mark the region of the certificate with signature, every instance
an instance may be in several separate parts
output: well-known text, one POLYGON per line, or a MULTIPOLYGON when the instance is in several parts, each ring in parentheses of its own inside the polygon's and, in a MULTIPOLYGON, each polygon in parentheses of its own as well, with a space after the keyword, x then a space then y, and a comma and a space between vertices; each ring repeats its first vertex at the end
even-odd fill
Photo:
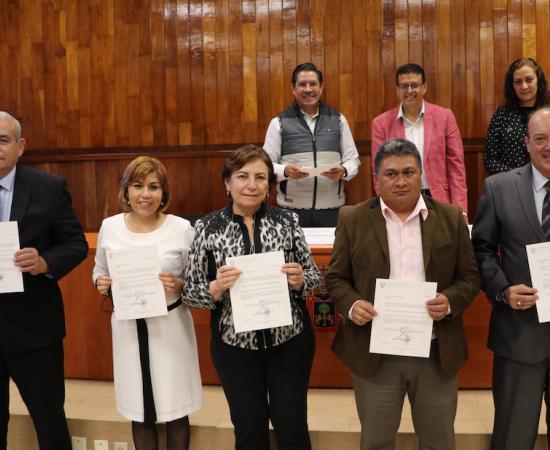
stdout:
POLYGON ((160 266, 157 246, 141 246, 124 249, 111 249, 106 251, 109 271, 112 282, 112 289, 115 320, 123 320, 143 318, 167 315, 167 309, 166 298, 163 286, 158 276, 161 271, 160 266))
POLYGON ((539 297, 535 304, 536 305, 539 322, 541 323, 550 321, 550 242, 527 245, 526 248, 531 278, 533 287, 537 289, 537 294, 539 297))
POLYGON ((17 222, 13 221, 9 222, 0 222, 0 293, 24 292, 24 288, 22 272, 18 269, 13 260, 15 252, 20 250, 20 246, 17 222))
POLYGON ((235 331, 240 332, 279 327, 292 324, 292 318, 288 284, 286 275, 281 271, 281 267, 285 263, 283 251, 279 251, 233 257, 227 257, 226 264, 236 266, 241 272, 240 276, 230 290, 232 311, 235 331))
POLYGON ((433 322, 427 311, 426 301, 436 297, 437 283, 431 282, 402 281, 398 280, 376 279, 376 286, 374 307, 378 314, 372 321, 372 328, 369 352, 404 356, 429 357, 432 334, 433 322))

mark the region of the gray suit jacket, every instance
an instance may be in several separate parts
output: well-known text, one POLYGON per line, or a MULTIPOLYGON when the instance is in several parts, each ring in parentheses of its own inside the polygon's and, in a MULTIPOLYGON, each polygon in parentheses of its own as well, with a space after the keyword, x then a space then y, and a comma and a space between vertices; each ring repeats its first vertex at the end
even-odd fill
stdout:
POLYGON ((532 169, 531 163, 511 171, 494 175, 485 179, 483 194, 478 205, 478 211, 472 234, 472 239, 482 279, 482 286, 493 306, 489 331, 488 346, 496 354, 519 362, 536 363, 550 357, 550 323, 539 324, 536 308, 525 310, 514 310, 504 303, 496 300, 497 294, 508 286, 519 284, 532 285, 525 246, 546 241, 536 211, 533 189, 532 169))
MULTIPOLYGON (((357 299, 374 300, 376 278, 389 278, 390 272, 389 252, 385 221, 381 211, 379 197, 358 204, 341 208, 333 251, 326 281, 337 308, 344 319, 338 329, 332 348, 336 355, 356 374, 366 377, 375 372, 380 361, 380 355, 369 353, 371 322, 359 327, 347 319, 350 308, 357 299)), ((437 282, 437 290, 448 297, 452 315, 434 324, 438 342, 439 362, 442 375, 446 378, 453 377, 462 366, 467 357, 467 348, 462 317, 463 312, 479 292, 480 279, 466 225, 460 209, 453 205, 445 204, 429 198, 424 198, 429 212, 425 221, 421 220, 422 246, 426 281, 437 282)))

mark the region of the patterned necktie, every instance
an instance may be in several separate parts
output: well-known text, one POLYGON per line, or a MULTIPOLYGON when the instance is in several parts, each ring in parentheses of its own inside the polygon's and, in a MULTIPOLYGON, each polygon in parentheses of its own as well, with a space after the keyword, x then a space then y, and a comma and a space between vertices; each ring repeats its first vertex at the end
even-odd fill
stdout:
POLYGON ((547 181, 544 186, 547 192, 544 198, 542 210, 542 227, 545 237, 546 241, 550 241, 550 181, 547 181))

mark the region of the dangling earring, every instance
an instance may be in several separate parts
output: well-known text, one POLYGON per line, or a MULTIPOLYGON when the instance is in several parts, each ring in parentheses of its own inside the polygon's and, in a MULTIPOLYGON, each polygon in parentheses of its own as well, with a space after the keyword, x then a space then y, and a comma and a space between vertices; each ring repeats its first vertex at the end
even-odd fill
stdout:
POLYGON ((230 191, 228 190, 227 189, 226 194, 229 198, 230 194, 230 191))
POLYGON ((163 200, 160 204, 160 205, 162 208, 165 204, 163 200))
POLYGON ((270 194, 269 190, 266 195, 267 198, 269 198, 270 194))

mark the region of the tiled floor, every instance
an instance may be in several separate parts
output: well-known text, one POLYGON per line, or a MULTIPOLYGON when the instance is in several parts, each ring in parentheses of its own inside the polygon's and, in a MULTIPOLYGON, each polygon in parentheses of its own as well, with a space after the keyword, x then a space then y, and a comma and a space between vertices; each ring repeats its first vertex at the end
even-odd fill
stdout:
MULTIPOLYGON (((310 389, 309 394, 309 424, 311 430, 334 431, 360 431, 352 390, 310 389)), ((108 421, 125 421, 116 411, 114 403, 114 394, 112 382, 77 380, 66 380, 66 412, 68 418, 79 419, 100 419, 108 421)), ((459 394, 457 417, 455 427, 457 433, 478 434, 491 433, 493 413, 492 397, 490 391, 482 390, 461 390, 459 394)), ((190 418, 192 425, 209 426, 224 428, 230 428, 231 424, 227 405, 221 388, 216 386, 204 386, 204 407, 190 418)), ((26 409, 20 398, 16 388, 12 384, 10 393, 12 399, 10 407, 12 414, 27 414, 26 409)), ((413 432, 409 406, 406 402, 399 432, 408 433, 413 432)), ((545 432, 544 424, 541 419, 539 430, 545 432)))

